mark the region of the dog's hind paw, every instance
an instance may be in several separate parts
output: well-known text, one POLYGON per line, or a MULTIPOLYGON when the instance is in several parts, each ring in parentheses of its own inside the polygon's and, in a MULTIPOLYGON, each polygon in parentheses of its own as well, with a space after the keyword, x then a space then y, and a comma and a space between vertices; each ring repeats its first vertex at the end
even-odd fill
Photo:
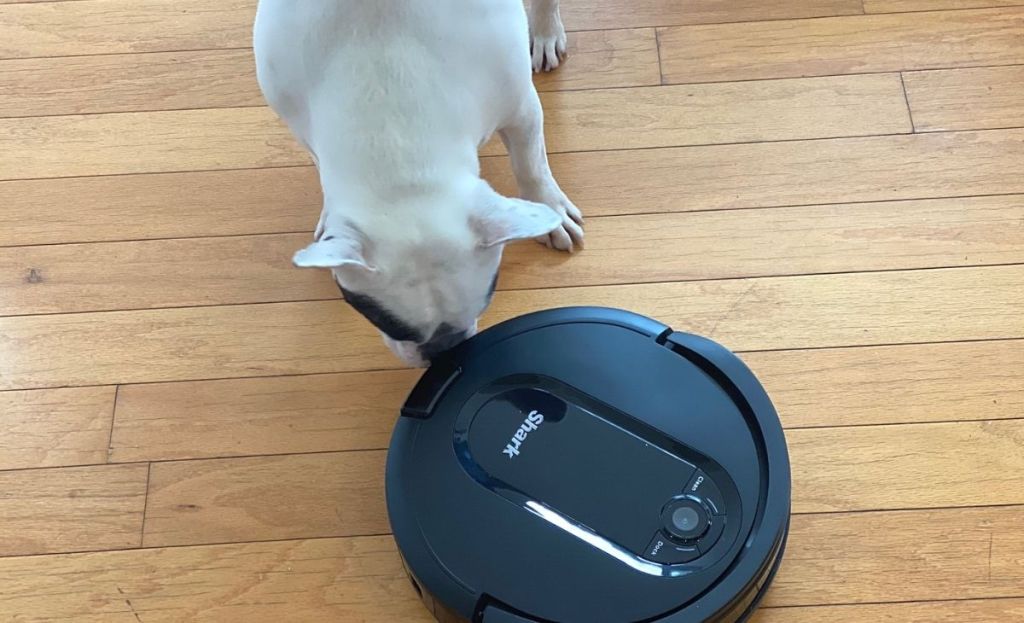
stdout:
POLYGON ((531 44, 532 64, 534 72, 542 72, 555 70, 565 58, 567 53, 567 39, 565 30, 557 11, 541 17, 534 16, 531 20, 530 37, 531 44))

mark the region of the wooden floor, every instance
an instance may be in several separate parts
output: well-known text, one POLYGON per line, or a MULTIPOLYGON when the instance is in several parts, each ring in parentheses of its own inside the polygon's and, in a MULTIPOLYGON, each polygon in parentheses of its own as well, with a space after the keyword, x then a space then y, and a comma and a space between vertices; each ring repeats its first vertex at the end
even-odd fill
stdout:
MULTIPOLYGON (((511 249, 488 323, 539 308, 569 304, 624 305, 738 349, 765 383, 783 416, 794 465, 794 515, 789 552, 756 623, 971 623, 1024 621, 1024 0, 565 0, 572 58, 556 73, 539 77, 555 174, 588 217, 588 249, 571 259, 530 244, 511 249)), ((308 239, 319 212, 319 191, 307 157, 261 102, 249 48, 255 0, 0 0, 0 620, 94 623, 341 621, 348 622, 428 622, 401 570, 388 529, 382 493, 383 450, 414 371, 400 369, 369 325, 342 304, 326 273, 293 269, 288 257, 308 239)), ((510 175, 500 148, 490 145, 483 163, 489 180, 510 192, 510 175)))

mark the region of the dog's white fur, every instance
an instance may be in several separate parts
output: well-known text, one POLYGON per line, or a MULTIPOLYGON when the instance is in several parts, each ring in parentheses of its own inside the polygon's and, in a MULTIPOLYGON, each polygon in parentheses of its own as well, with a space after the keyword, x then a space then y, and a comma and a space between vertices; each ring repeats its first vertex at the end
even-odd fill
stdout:
POLYGON ((393 351, 409 364, 423 365, 432 345, 448 345, 471 334, 488 301, 505 242, 532 237, 567 252, 582 244, 582 216, 557 185, 548 165, 543 134, 543 114, 531 77, 531 59, 535 70, 553 69, 565 53, 565 36, 556 0, 534 0, 529 20, 519 0, 260 0, 253 33, 258 79, 267 101, 314 157, 325 200, 313 243, 294 255, 297 266, 331 268, 342 290, 371 298, 393 319, 416 334, 384 338, 393 351), (497 130, 506 145, 522 199, 502 197, 480 178, 477 150, 497 130))

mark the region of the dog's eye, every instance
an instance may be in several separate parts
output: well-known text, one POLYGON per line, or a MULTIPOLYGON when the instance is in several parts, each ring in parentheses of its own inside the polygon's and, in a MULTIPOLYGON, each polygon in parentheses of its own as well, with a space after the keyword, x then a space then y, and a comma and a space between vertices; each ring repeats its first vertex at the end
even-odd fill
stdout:
POLYGON ((352 292, 337 284, 344 299, 352 308, 362 315, 378 329, 393 340, 420 342, 423 338, 421 333, 403 322, 381 306, 376 300, 369 296, 352 292))

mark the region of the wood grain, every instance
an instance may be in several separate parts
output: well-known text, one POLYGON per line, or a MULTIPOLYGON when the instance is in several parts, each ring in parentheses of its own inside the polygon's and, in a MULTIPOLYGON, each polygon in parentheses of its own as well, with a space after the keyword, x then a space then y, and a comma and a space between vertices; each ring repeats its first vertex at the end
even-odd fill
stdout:
POLYGON ((10 317, 0 320, 0 389, 56 386, 261 376, 296 373, 329 372, 396 367, 400 363, 387 351, 373 327, 340 301, 192 308, 165 310, 45 316, 10 317), (63 354, 58 359, 47 355, 55 351, 63 354))
POLYGON ((222 235, 305 231, 311 238, 322 206, 319 183, 315 168, 267 169, 39 180, 0 183, 0 244, 4 245, 222 235))
MULTIPOLYGON (((136 615, 146 623, 238 620, 273 623, 283 620, 395 621, 432 622, 407 580, 389 536, 203 546, 7 559, 0 560, 0 608, 23 621, 68 621, 92 623, 137 623, 136 615)), ((772 607, 762 608, 754 620, 758 623, 834 623, 867 620, 898 621, 902 623, 988 623, 1014 620, 1024 601, 1015 597, 1024 574, 1019 561, 1023 554, 1019 540, 993 540, 992 563, 1002 574, 987 576, 988 538, 999 532, 1011 533, 1024 516, 1018 507, 894 513, 878 513, 796 518, 791 537, 792 548, 808 561, 804 564, 785 564, 769 598, 772 607), (818 607, 798 607, 809 599, 828 604, 857 594, 860 589, 868 594, 854 601, 961 598, 956 602, 856 604, 818 607), (914 522, 929 522, 936 541, 924 542, 913 537, 914 522), (857 538, 866 518, 879 528, 878 539, 857 538), (831 553, 846 548, 829 563, 814 553, 820 543, 831 553), (848 542, 829 541, 830 534, 849 534, 848 542), (898 583, 888 573, 897 573, 898 583)))
POLYGON ((955 595, 958 599, 1012 597, 1019 596, 1024 578, 1024 544, 1019 537, 1019 527, 1024 518, 1024 506, 986 508, 807 515, 794 517, 785 557, 778 575, 764 602, 766 606, 867 603, 893 601, 941 600, 955 595))
POLYGON ((486 318, 490 322, 518 315, 528 310, 575 305, 626 307, 661 320, 679 330, 687 330, 712 337, 739 351, 1006 338, 1024 335, 1024 318, 1018 313, 1024 301, 1024 267, 1011 267, 852 274, 580 288, 500 292, 486 318))
POLYGON ((170 3, 159 0, 71 0, 0 6, 0 58, 16 58, 235 48, 248 48, 251 44, 252 23, 255 13, 255 0, 180 0, 170 3))
POLYGON ((1021 4, 1020 0, 863 0, 865 11, 869 13, 880 13, 918 11, 949 10, 1018 6, 1021 4))
MULTIPOLYGON (((376 534, 389 531, 383 500, 383 471, 385 451, 366 451, 153 463, 146 513, 144 545, 155 546, 376 534)), ((989 422, 960 422, 793 430, 786 433, 793 467, 793 510, 794 514, 960 506, 982 506, 1024 504, 1024 419, 989 422), (952 455, 948 448, 961 449, 952 455)))
POLYGON ((776 0, 772 2, 763 2, 755 0, 735 0, 728 2, 713 0, 634 0, 630 2, 609 2, 602 0, 578 0, 564 3, 560 6, 561 17, 569 30, 577 30, 648 26, 656 26, 766 20, 858 14, 862 13, 862 5, 856 0, 776 0))
POLYGON ((365 538, 335 539, 143 550, 80 555, 0 559, 0 610, 15 620, 36 623, 47 621, 86 623, 178 623, 185 621, 267 623, 316 621, 429 623, 433 621, 411 588, 389 536, 365 538))
MULTIPOLYGON (((587 216, 631 214, 904 199, 1024 192, 1024 177, 1006 175, 1006 163, 1024 161, 1024 130, 995 131, 740 145, 731 145, 554 155, 550 162, 562 187, 587 216)), ((503 159, 484 159, 483 170, 499 189, 510 193, 515 191, 503 159)))
POLYGON ((114 404, 115 387, 90 387, 28 391, 0 392, 0 428, 3 432, 3 442, 0 446, 0 470, 92 464, 105 462, 114 404))
POLYGON ((275 236, 236 237, 72 245, 51 245, 0 249, 0 287, 6 294, 0 301, 0 315, 245 303, 295 300, 334 299, 340 296, 337 287, 326 271, 300 270, 292 265, 291 256, 310 242, 310 234, 288 234, 275 236))
POLYGON ((878 621, 889 623, 993 623, 1024 618, 1024 599, 1009 598, 1005 599, 961 600, 915 603, 889 603, 858 605, 822 606, 809 606, 785 608, 761 608, 751 619, 751 623, 848 623, 852 621, 878 621))
POLYGON ((20 179, 258 167, 310 164, 309 156, 295 141, 287 129, 268 108, 243 108, 124 113, 96 115, 0 119, 0 168, 2 179, 20 179), (33 153, 33 158, 23 158, 24 153, 33 153))
POLYGON ((561 65, 558 71, 534 75, 534 83, 539 91, 645 86, 660 84, 660 68, 655 31, 651 29, 618 29, 610 30, 569 33, 567 37, 567 50, 570 60, 561 65))
MULTIPOLYGON (((548 99, 566 97, 548 104, 549 148, 553 152, 624 147, 650 147, 911 132, 911 128, 898 75, 885 75, 757 82, 692 87, 578 92, 548 95, 548 99), (573 113, 558 114, 563 109, 573 113)), ((0 158, 3 179, 17 179, 302 165, 310 158, 268 108, 235 108, 8 119, 0 119, 0 147, 7 150, 0 158), (31 159, 20 158, 21 153, 34 153, 31 159)))
POLYGON ((828 512, 871 509, 930 508, 946 506, 973 506, 1024 503, 1024 419, 989 422, 960 422, 796 430, 786 433, 793 470, 793 512, 828 512))
MULTIPOLYGON (((588 221, 587 251, 568 258, 531 243, 512 245, 507 251, 499 289, 522 289, 799 274, 1016 263, 1024 262, 1024 233, 1018 225, 1024 218, 1024 195, 991 197, 595 218, 588 221)), ((327 272, 295 269, 290 256, 309 242, 309 234, 274 235, 90 244, 52 245, 0 249, 0 286, 6 294, 0 302, 0 315, 16 315, 227 304, 337 299, 339 291, 327 272)))
POLYGON ((1019 86, 1024 83, 1024 66, 908 72, 904 74, 908 99, 913 115, 915 130, 922 131, 957 130, 1024 126, 1024 91, 1019 86))
MULTIPOLYGON (((4 60, 0 62, 0 117, 9 117, 262 106, 264 101, 255 79, 255 64, 250 49, 229 49, 4 60)), ((660 77, 654 29, 583 32, 570 35, 568 48, 573 60, 557 72, 541 74, 536 77, 538 89, 547 90, 642 86, 659 84, 660 77)))
POLYGON ((543 97, 546 137, 552 152, 643 148, 731 142, 748 142, 898 133, 908 132, 910 127, 898 74, 880 74, 866 76, 821 78, 722 84, 692 85, 598 91, 549 93, 543 97))
POLYGON ((977 264, 1024 262, 1024 233, 1018 225, 1024 218, 1024 195, 838 205, 592 218, 587 221, 587 249, 569 259, 526 244, 509 246, 499 286, 503 289, 516 289, 772 275, 917 268, 977 264))
MULTIPOLYGON (((673 283, 499 292, 484 322, 488 324, 538 309, 570 305, 625 307, 662 320, 676 328, 708 335, 739 351, 1024 337, 1024 266, 1017 266, 673 283)), ((7 389, 351 371, 394 368, 397 364, 368 323, 339 301, 12 317, 0 318, 0 388, 7 389), (64 355, 56 359, 47 354, 59 351, 64 355)))
MULTIPOLYGON (((555 154, 551 159, 561 184, 588 216, 762 207, 1024 192, 1024 179, 1006 175, 1005 163, 1024 160, 1024 130, 993 131, 776 143, 709 146, 596 153, 555 154)), ((0 182, 0 245, 312 231, 322 204, 315 170, 311 167, 296 168, 114 176, 108 177, 0 182)), ((487 177, 505 192, 516 193, 504 158, 484 158, 483 167, 487 177)))
POLYGON ((212 50, 6 60, 0 62, 0 117, 11 117, 251 106, 261 106, 265 103, 255 80, 255 66, 250 49, 212 50))
MULTIPOLYGON (((128 385, 120 387, 110 453, 113 461, 143 461, 386 448, 397 411, 420 373, 404 371, 128 385)), ((1024 406, 1024 346, 1019 340, 747 353, 743 357, 767 388, 786 428, 1020 418, 1024 406), (975 374, 963 374, 963 361, 973 361, 975 374), (893 396, 899 396, 900 408, 893 410, 893 396)))
POLYGON ((136 547, 140 545, 144 502, 146 494, 147 466, 137 464, 0 472, 0 525, 4 526, 0 538, 0 555, 19 555, 69 551, 84 551, 136 547))
POLYGON ((725 81, 956 67, 1024 63, 1024 47, 1019 44, 1024 27, 1024 8, 1012 7, 966 11, 874 15, 771 22, 665 28, 659 30, 663 76, 666 83, 725 81))
MULTIPOLYGON (((12 58, 242 48, 249 48, 256 0, 177 0, 173 8, 158 0, 73 0, 69 1, 0 6, 0 58, 12 58)), ((747 0, 725 4, 711 0, 690 0, 683 2, 668 0, 645 0, 634 4, 595 2, 565 3, 563 14, 568 30, 620 29, 629 27, 836 15, 861 13, 858 0, 786 0, 770 3, 747 0)))
POLYGON ((148 384, 122 386, 118 392, 116 425, 111 438, 111 460, 119 462, 217 457, 240 455, 275 454, 385 448, 401 404, 419 375, 417 370, 394 371, 271 378, 148 384))
POLYGON ((789 428, 920 422, 986 420, 1019 418, 1024 411, 1024 343, 1017 341, 995 341, 854 348, 759 352, 744 354, 743 358, 756 373, 777 406, 784 425, 789 428), (971 362, 972 374, 965 374, 964 362, 971 362), (898 397, 899 409, 893 407, 894 397, 898 397))
POLYGON ((376 451, 207 460, 152 464, 143 541, 145 546, 154 546, 329 536, 380 534, 388 531, 383 490, 384 452, 376 451))

